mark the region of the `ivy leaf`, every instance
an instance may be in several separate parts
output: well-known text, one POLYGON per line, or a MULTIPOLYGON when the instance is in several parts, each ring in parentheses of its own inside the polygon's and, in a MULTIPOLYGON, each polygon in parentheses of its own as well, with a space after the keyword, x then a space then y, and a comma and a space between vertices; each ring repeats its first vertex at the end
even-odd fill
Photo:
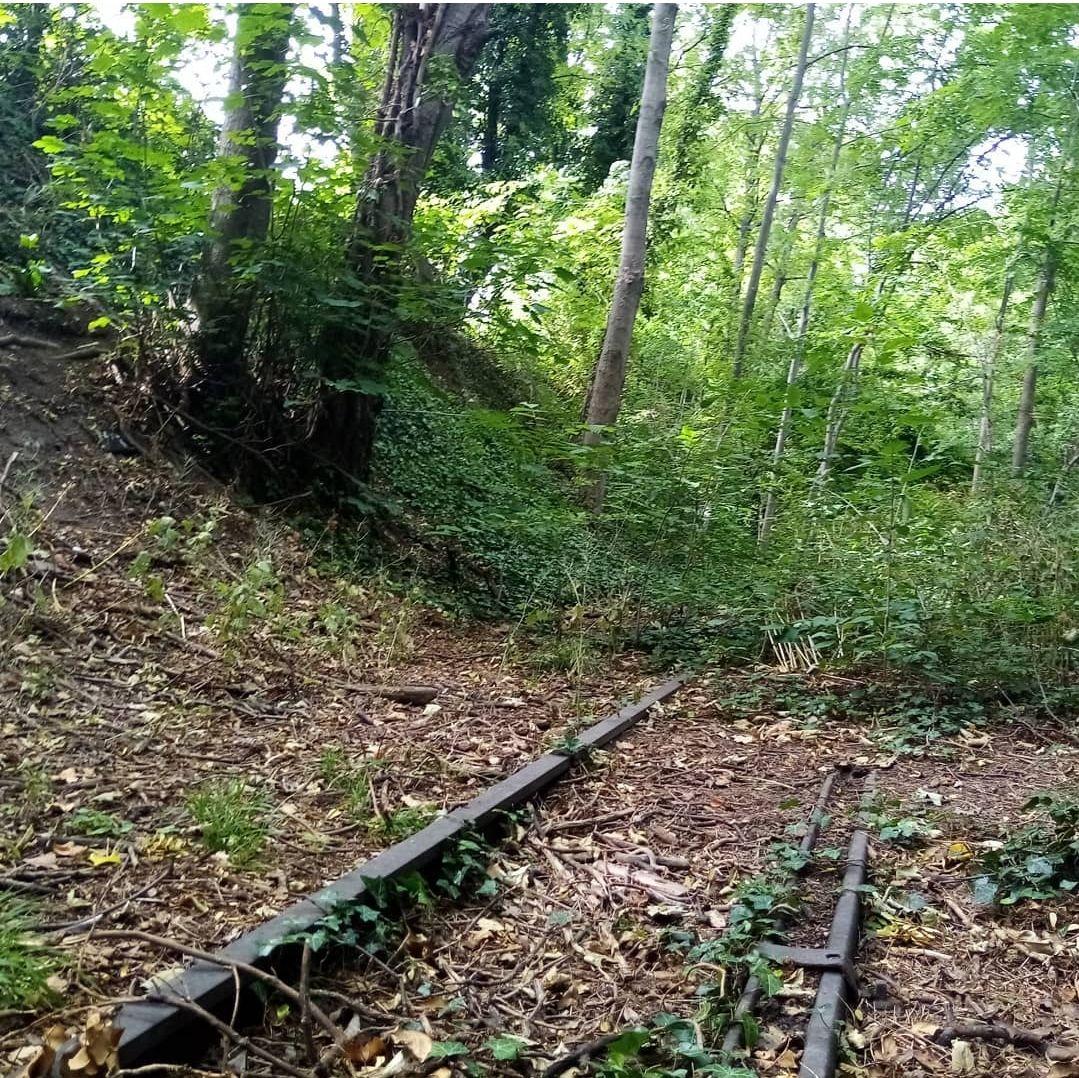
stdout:
POLYGON ((975 878, 972 885, 972 894, 975 901, 983 905, 988 905, 993 903, 996 897, 998 889, 996 884, 990 877, 982 875, 975 878))
POLYGON ((495 1059, 502 1061, 516 1060, 527 1042, 519 1038, 508 1035, 501 1035, 490 1038, 485 1042, 485 1046, 490 1050, 495 1059))
POLYGON ((0 556, 0 575, 14 569, 22 568, 27 562, 30 551, 30 545, 28 536, 21 532, 15 531, 8 536, 7 542, 0 556))
POLYGON ((651 1034, 649 1030, 640 1028, 627 1030, 608 1046, 608 1060, 617 1066, 624 1064, 636 1058, 643 1046, 649 1041, 651 1034))
POLYGON ((58 154, 70 149, 69 144, 53 135, 44 135, 33 143, 34 148, 41 150, 44 153, 52 155, 58 154))
POLYGON ((428 1058, 433 1059, 441 1059, 467 1055, 468 1053, 468 1047, 459 1041, 450 1040, 446 1041, 435 1042, 432 1046, 428 1058))

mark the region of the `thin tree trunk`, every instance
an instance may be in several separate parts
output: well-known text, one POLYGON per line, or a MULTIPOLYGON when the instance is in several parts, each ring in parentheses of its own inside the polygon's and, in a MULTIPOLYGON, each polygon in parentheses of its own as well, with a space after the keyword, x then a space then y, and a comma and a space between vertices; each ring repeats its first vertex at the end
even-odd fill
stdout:
MULTIPOLYGON (((753 137, 749 137, 749 154, 746 169, 751 178, 747 183, 746 205, 739 220, 736 244, 731 263, 731 284, 728 315, 724 335, 724 347, 730 347, 732 336, 736 329, 741 304, 745 257, 753 224, 759 204, 760 188, 760 166, 764 143, 764 137, 758 133, 755 142, 753 137)), ((763 107, 763 89, 758 87, 754 96, 754 103, 750 115, 753 122, 759 121, 763 107)))
MULTIPOLYGON (((1018 478, 1022 476, 1026 468, 1029 452, 1030 434, 1034 424, 1040 338, 1050 297, 1053 291, 1055 276, 1055 262, 1053 250, 1049 247, 1045 254, 1032 307, 1027 338, 1027 363, 1022 382, 1012 456, 1012 475, 1018 478)), ((1060 188, 1058 184, 1054 207, 1059 196, 1060 188)))
POLYGON ((1000 306, 995 322, 992 343, 982 365, 982 396, 978 438, 971 481, 970 497, 976 497, 983 486, 986 468, 993 449, 993 434, 992 411, 995 375, 1003 349, 1006 336, 1006 324, 1009 303, 1014 284, 1014 276, 1010 271, 1005 278, 1000 306))
POLYGON ((783 408, 777 430, 773 449, 770 482, 764 501, 758 532, 758 544, 766 546, 777 515, 778 506, 777 481, 793 419, 793 390, 801 376, 807 344, 816 281, 823 255, 830 205, 850 114, 851 104, 846 78, 849 54, 846 47, 849 42, 852 7, 848 5, 842 45, 843 49, 839 77, 842 111, 833 146, 817 221, 812 258, 808 269, 794 346, 788 367, 783 408))
POLYGON ((383 400, 379 388, 397 330, 397 303, 402 285, 402 248, 409 235, 420 189, 438 141, 452 114, 454 89, 442 71, 430 86, 427 77, 432 59, 449 62, 462 81, 470 73, 487 38, 488 4, 400 4, 395 12, 389 64, 376 121, 376 134, 380 140, 357 201, 346 262, 358 285, 356 313, 349 321, 327 327, 320 342, 324 388, 309 439, 317 454, 334 463, 336 472, 352 481, 364 481, 369 474, 378 414, 383 400))
MULTIPOLYGON (((487 99, 485 103, 485 114, 484 131, 481 148, 481 172, 490 173, 496 168, 499 160, 499 149, 500 90, 496 80, 492 79, 488 89, 487 99)), ((494 60, 495 71, 502 62, 505 49, 505 42, 500 40, 494 60)))
MULTIPOLYGON (((840 378, 829 404, 826 420, 825 438, 820 460, 813 484, 818 487, 828 479, 847 412, 847 404, 855 395, 860 363, 866 344, 864 339, 855 343, 849 351, 840 374, 840 378)), ((896 230, 901 232, 907 228, 915 214, 917 188, 921 178, 922 158, 919 154, 908 190, 903 213, 896 230)), ((893 289, 898 285, 901 274, 909 263, 913 252, 909 249, 903 253, 901 264, 892 271, 892 280, 882 271, 878 277, 873 302, 879 301, 887 289, 893 289)), ((874 272, 871 250, 869 259, 871 279, 874 272)))
POLYGON ((801 45, 786 109, 784 123, 777 148, 771 189, 765 204, 741 316, 735 350, 732 373, 736 379, 741 376, 744 364, 744 356, 775 210, 782 184, 795 115, 800 97, 806 68, 815 15, 815 4, 810 3, 806 7, 801 45))
POLYGON ((291 37, 293 6, 284 4, 241 5, 238 11, 227 111, 219 142, 218 158, 239 169, 240 184, 224 183, 213 194, 210 227, 212 238, 204 254, 202 273, 194 295, 200 323, 196 344, 200 366, 198 382, 192 387, 191 408, 195 414, 216 424, 235 421, 250 387, 245 348, 255 295, 254 287, 236 272, 235 259, 249 256, 269 235, 273 198, 273 170, 278 152, 277 131, 286 76, 285 61, 291 37))
POLYGON ((1069 472, 1079 464, 1079 440, 1071 446, 1066 454, 1061 470, 1055 481, 1048 500, 1048 508, 1053 508, 1060 498, 1069 472))
POLYGON ((865 342, 859 340, 849 351, 841 372, 840 380, 830 401, 826 419, 825 438, 821 457, 815 479, 815 484, 820 484, 829 476, 837 448, 845 416, 847 402, 853 398, 865 342))
MULTIPOLYGON (((634 324, 643 289, 649 207, 666 99, 669 60, 677 8, 677 4, 659 3, 653 7, 651 37, 629 177, 619 267, 601 351, 592 377, 584 412, 585 430, 581 439, 585 445, 598 445, 603 438, 603 429, 614 424, 620 411, 634 324)), ((585 501, 594 513, 601 512, 605 495, 605 475, 593 476, 585 501)))
POLYGON ((793 250, 796 242, 798 225, 803 215, 800 206, 792 211, 786 227, 786 236, 781 250, 778 256, 771 289, 764 317, 760 329, 760 338, 764 343, 769 340, 776 313, 780 305, 783 291, 788 281, 788 273, 793 250))

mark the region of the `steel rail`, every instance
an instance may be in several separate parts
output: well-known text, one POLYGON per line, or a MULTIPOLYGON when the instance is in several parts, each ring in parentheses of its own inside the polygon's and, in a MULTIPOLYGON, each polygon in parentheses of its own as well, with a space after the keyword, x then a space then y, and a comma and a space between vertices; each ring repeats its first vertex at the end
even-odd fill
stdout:
MULTIPOLYGON (((808 820, 806 831, 799 846, 799 852, 806 860, 796 871, 797 876, 804 875, 809 866, 809 858, 814 849, 820 833, 824 811, 838 777, 849 772, 849 767, 836 767, 824 780, 808 820)), ((743 1018, 754 1011, 759 1003, 762 993, 762 986, 756 976, 749 976, 732 1016, 732 1023, 725 1036, 721 1051, 729 1057, 741 1048, 744 1037, 743 1018)))
MULTIPOLYGON (((518 807, 565 776, 579 757, 613 742, 639 722, 654 706, 673 695, 693 675, 688 671, 669 680, 581 733, 573 752, 549 752, 537 758, 414 835, 385 849, 331 884, 305 898, 214 954, 223 964, 197 960, 175 974, 153 980, 155 994, 168 993, 213 1013, 232 1010, 238 987, 248 980, 232 963, 263 964, 282 938, 308 930, 340 904, 357 900, 367 889, 368 881, 389 880, 432 865, 454 840, 474 829, 491 824, 500 813, 518 807)), ((190 1055, 194 1045, 190 1037, 180 1046, 180 1035, 201 1021, 196 1012, 164 1002, 147 1000, 123 1005, 114 1022, 121 1032, 118 1050, 120 1067, 127 1068, 181 1054, 190 1055)))
MULTIPOLYGON (((807 1027, 799 1074, 799 1078, 832 1078, 837 1067, 839 1026, 853 1001, 854 989, 842 972, 827 969, 821 976, 813 1009, 807 1027)), ((868 870, 869 853, 868 832, 860 829, 854 832, 850 843, 841 893, 837 902, 828 938, 827 950, 841 955, 848 966, 853 964, 860 936, 861 907, 861 892, 868 870)))

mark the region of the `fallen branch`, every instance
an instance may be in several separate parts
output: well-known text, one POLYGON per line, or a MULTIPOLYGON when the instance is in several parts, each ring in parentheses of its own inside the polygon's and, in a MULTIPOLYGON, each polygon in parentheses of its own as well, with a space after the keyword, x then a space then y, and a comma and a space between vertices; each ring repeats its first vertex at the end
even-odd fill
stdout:
POLYGON ((55 357, 56 360, 63 362, 81 360, 94 358, 109 351, 109 346, 101 344, 86 344, 55 357))
POLYGON ((1041 1031, 1024 1029, 1003 1023, 989 1023, 969 1022, 940 1027, 930 1038, 934 1043, 947 1046, 956 1040, 982 1040, 1032 1049, 1053 1059, 1066 1060, 1079 1058, 1079 1045, 1063 1046, 1052 1041, 1041 1031))
POLYGON ((271 1053, 241 1034, 198 1004, 179 996, 152 994, 147 999, 187 1011, 200 1017, 212 1027, 239 1047, 294 1078, 313 1078, 313 1072, 295 1067, 271 1053))
MULTIPOLYGON (((276 976, 256 966, 244 962, 231 960, 218 955, 185 945, 173 940, 137 930, 115 930, 94 931, 93 939, 121 939, 138 940, 200 960, 245 974, 268 984, 302 1009, 304 1005, 304 996, 276 976)), ((309 998, 306 1004, 310 1014, 338 1045, 344 1047, 346 1040, 343 1031, 309 998)))
POLYGON ((111 1078, 140 1078, 151 1075, 160 1074, 172 1074, 177 1075, 181 1078, 220 1078, 222 1071, 209 1071, 196 1069, 187 1064, 165 1063, 156 1063, 132 1068, 122 1069, 112 1072, 111 1078))
POLYGON ((554 1062, 543 1071, 541 1078, 556 1078, 580 1064, 587 1062, 594 1056, 605 1051, 608 1046, 617 1040, 623 1035, 624 1031, 618 1031, 604 1036, 580 1046, 554 1062))
POLYGON ((366 684, 343 683, 345 688, 355 692, 364 693, 404 703, 418 705, 426 705, 435 699, 441 690, 437 687, 412 685, 394 686, 382 686, 366 684))
POLYGON ((17 345, 21 347, 34 348, 46 348, 53 347, 53 342, 38 338, 11 333, 0 336, 0 347, 6 347, 12 345, 17 345))
POLYGON ((8 889, 32 893, 48 895, 53 893, 54 888, 31 881, 21 880, 9 877, 0 877, 0 890, 8 889))

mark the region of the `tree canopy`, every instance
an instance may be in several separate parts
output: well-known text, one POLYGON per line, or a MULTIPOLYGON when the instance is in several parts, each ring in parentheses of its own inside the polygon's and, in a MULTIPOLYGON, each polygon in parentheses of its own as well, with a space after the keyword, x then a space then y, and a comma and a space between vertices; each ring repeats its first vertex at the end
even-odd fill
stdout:
POLYGON ((333 543, 404 552, 430 581, 473 607, 524 614, 543 603, 626 602, 675 643, 750 654, 770 640, 807 640, 819 655, 907 664, 940 677, 1020 677, 1072 668, 1079 625, 1074 558, 1079 480, 1079 246, 1079 16, 1072 5, 686 5, 677 14, 639 300, 617 404, 585 438, 586 402, 616 286, 652 23, 661 5, 274 5, 259 14, 205 5, 126 5, 116 10, 0 5, 0 293, 80 308, 132 358, 131 389, 214 468, 265 500, 307 497, 318 513, 361 522, 333 530, 333 543), (602 513, 588 512, 586 493, 601 472, 607 488, 602 513))

